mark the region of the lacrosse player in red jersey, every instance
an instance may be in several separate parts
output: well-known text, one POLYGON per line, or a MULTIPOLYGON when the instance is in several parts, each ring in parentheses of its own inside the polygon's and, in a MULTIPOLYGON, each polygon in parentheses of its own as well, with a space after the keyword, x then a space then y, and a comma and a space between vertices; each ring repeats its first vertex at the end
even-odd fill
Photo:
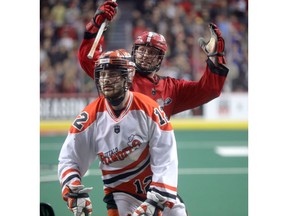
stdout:
MULTIPOLYGON (((131 60, 131 54, 125 50, 121 49, 103 53, 97 61, 95 67, 95 82, 100 96, 84 108, 71 125, 70 130, 59 154, 58 174, 62 189, 63 198, 67 203, 68 207, 76 216, 80 216, 84 211, 85 215, 92 215, 92 204, 88 194, 93 188, 85 188, 81 181, 92 163, 99 157, 99 168, 101 169, 105 195, 104 200, 107 204, 108 216, 137 216, 144 213, 149 216, 159 215, 168 216, 164 213, 166 208, 172 208, 176 201, 177 194, 178 168, 177 148, 173 129, 164 112, 154 100, 143 94, 129 90, 135 73, 135 64, 131 60)), ((97 189, 103 188, 98 185, 97 189)))
MULTIPOLYGON (((166 41, 163 35, 153 32, 144 32, 135 39, 132 51, 132 58, 136 65, 136 71, 131 90, 143 93, 158 102, 165 112, 168 118, 175 114, 198 107, 216 98, 220 95, 226 79, 229 69, 225 66, 226 62, 224 55, 225 42, 222 36, 221 32, 215 24, 211 23, 209 26, 211 34, 211 39, 207 42, 202 38, 199 39, 200 44, 204 51, 208 57, 206 63, 207 63, 205 71, 199 81, 194 81, 180 80, 169 77, 162 77, 157 74, 161 66, 162 61, 168 48, 166 41)), ((97 9, 97 11, 91 21, 86 25, 86 29, 83 40, 80 46, 78 54, 78 58, 82 68, 94 80, 94 64, 102 52, 102 46, 104 42, 104 34, 101 38, 92 60, 87 57, 96 36, 101 25, 106 19, 111 22, 117 11, 117 2, 107 1, 97 9)))
MULTIPOLYGON (((157 74, 160 68, 168 47, 164 36, 155 32, 144 32, 135 39, 131 53, 133 60, 136 65, 136 72, 130 90, 142 93, 155 100, 165 112, 169 120, 172 115, 198 107, 216 98, 220 95, 226 79, 229 69, 225 66, 226 62, 224 55, 225 43, 223 38, 221 32, 215 24, 211 23, 209 26, 211 34, 211 39, 207 42, 202 38, 199 39, 199 44, 206 54, 207 58, 205 71, 199 81, 195 81, 181 80, 169 77, 162 77, 157 74)), ((104 35, 102 35, 92 60, 87 57, 101 24, 107 19, 110 23, 116 15, 118 3, 110 1, 106 1, 98 8, 94 16, 86 26, 86 30, 84 34, 84 38, 80 46, 78 53, 78 58, 81 66, 86 73, 94 80, 94 62, 98 59, 102 52, 102 48, 104 41, 104 35)), ((170 211, 170 215, 185 215, 186 209, 184 203, 178 195, 176 203, 170 211)))

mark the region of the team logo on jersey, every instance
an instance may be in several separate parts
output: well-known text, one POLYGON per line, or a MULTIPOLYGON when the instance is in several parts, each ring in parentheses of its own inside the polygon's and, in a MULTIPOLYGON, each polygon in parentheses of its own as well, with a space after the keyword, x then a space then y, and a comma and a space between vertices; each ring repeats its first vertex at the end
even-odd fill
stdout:
POLYGON ((132 147, 135 150, 140 147, 140 146, 143 142, 143 140, 141 136, 136 134, 134 135, 133 133, 128 139, 129 143, 128 141, 128 146, 132 147))
POLYGON ((115 125, 114 127, 114 131, 117 135, 120 131, 120 126, 119 125, 115 125))
POLYGON ((165 99, 164 106, 166 106, 172 103, 172 99, 168 97, 168 98, 165 99))
POLYGON ((139 148, 143 142, 143 141, 142 137, 136 134, 133 134, 129 136, 127 146, 128 144, 128 146, 121 150, 120 150, 117 148, 114 149, 104 153, 105 152, 100 152, 98 155, 102 163, 108 165, 114 162, 124 160, 130 154, 139 148))
POLYGON ((167 106, 172 103, 172 99, 169 97, 165 99, 165 102, 162 98, 158 98, 156 101, 163 110, 164 106, 167 106))

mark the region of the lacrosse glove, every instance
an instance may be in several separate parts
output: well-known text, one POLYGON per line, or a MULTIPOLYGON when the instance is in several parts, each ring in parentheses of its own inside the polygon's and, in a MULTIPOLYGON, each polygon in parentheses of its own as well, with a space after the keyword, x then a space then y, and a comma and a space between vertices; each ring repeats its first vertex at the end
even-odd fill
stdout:
POLYGON ((211 36, 210 40, 207 42, 205 42, 205 39, 201 37, 198 40, 200 46, 204 51, 207 55, 209 57, 216 57, 216 59, 215 59, 218 64, 226 64, 226 60, 224 56, 225 42, 222 36, 222 34, 220 30, 215 24, 211 23, 209 25, 211 36))
POLYGON ((157 216, 158 214, 158 210, 163 211, 164 207, 165 207, 164 204, 167 200, 168 199, 164 197, 158 193, 157 193, 153 191, 147 193, 147 198, 134 212, 132 216, 138 216, 142 215, 153 216, 157 216))
MULTIPOLYGON (((101 25, 106 19, 109 21, 110 21, 113 19, 117 12, 117 8, 118 4, 117 3, 110 0, 107 0, 109 1, 105 1, 102 5, 101 4, 98 8, 95 13, 93 18, 92 19, 86 26, 86 31, 87 31, 93 34, 93 33, 97 33, 101 25)), ((108 25, 107 24, 105 29, 106 30, 108 25)))
POLYGON ((81 216, 81 215, 84 211, 85 216, 87 216, 91 215, 92 211, 92 204, 88 194, 93 188, 92 187, 88 188, 84 188, 84 185, 71 185, 67 186, 64 187, 67 187, 69 192, 64 195, 64 199, 68 201, 67 202, 68 209, 74 213, 74 216, 81 216))

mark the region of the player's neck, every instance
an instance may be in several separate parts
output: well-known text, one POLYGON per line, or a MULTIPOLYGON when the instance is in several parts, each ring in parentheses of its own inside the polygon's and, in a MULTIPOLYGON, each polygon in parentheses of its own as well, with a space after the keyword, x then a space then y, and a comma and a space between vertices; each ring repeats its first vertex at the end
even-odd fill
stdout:
POLYGON ((128 99, 129 99, 130 92, 128 89, 125 93, 124 98, 120 104, 116 106, 111 104, 112 109, 115 110, 122 110, 126 107, 128 99))
POLYGON ((150 78, 150 79, 154 79, 154 76, 156 72, 152 72, 146 76, 150 78))
POLYGON ((152 72, 151 74, 147 75, 148 79, 150 80, 155 84, 157 84, 159 80, 159 78, 156 74, 156 72, 152 72))

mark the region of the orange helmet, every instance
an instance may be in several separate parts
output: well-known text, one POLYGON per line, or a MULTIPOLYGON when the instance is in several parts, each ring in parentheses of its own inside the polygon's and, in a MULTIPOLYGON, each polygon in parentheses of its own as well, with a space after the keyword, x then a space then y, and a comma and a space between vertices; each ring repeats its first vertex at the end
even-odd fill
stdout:
MULTIPOLYGON (((100 72, 104 70, 119 71, 124 79, 125 80, 122 93, 120 94, 123 94, 123 98, 121 97, 120 99, 124 99, 125 92, 129 89, 132 84, 133 79, 135 72, 135 66, 134 62, 131 61, 131 54, 125 50, 123 49, 117 49, 119 50, 112 51, 108 51, 101 54, 99 58, 96 62, 95 65, 94 74, 95 82, 98 92, 102 92, 101 89, 99 81, 100 76, 100 72)), ((117 103, 122 101, 121 100, 113 101, 110 97, 109 101, 114 105, 115 104, 119 104, 117 103)))
POLYGON ((132 84, 135 68, 135 63, 131 61, 131 54, 127 51, 124 49, 117 49, 119 50, 112 51, 108 51, 101 54, 99 58, 96 62, 95 65, 94 76, 95 78, 99 78, 99 72, 106 69, 111 69, 111 68, 119 70, 121 70, 123 76, 127 81, 130 84, 132 84))

